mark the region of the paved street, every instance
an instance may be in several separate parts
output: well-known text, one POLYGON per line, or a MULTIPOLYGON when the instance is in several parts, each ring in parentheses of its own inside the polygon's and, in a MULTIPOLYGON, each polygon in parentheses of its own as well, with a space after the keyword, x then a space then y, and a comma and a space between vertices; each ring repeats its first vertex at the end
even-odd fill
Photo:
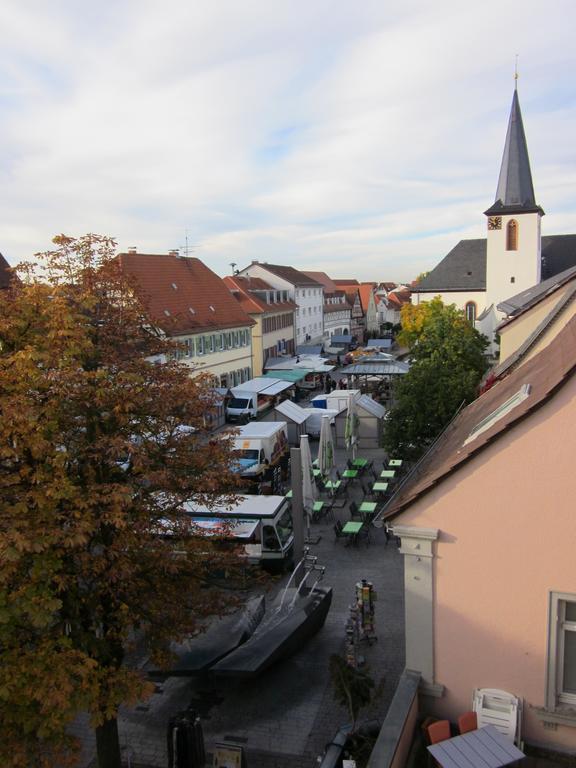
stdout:
MULTIPOLYGON (((346 621, 354 595, 355 584, 363 578, 372 581, 377 592, 376 614, 377 642, 364 649, 368 665, 375 680, 385 677, 384 693, 363 719, 383 719, 403 667, 403 581, 402 558, 393 542, 386 546, 384 530, 373 528, 371 545, 346 546, 342 540, 335 541, 332 521, 312 525, 312 532, 321 536, 320 543, 311 547, 311 553, 318 556, 318 563, 326 566, 324 584, 333 586, 333 602, 323 629, 292 658, 277 665, 254 681, 195 681, 179 678, 169 678, 144 706, 123 710, 120 719, 121 743, 132 764, 161 768, 167 767, 166 734, 168 718, 190 706, 201 713, 207 752, 218 742, 240 743, 246 750, 249 768, 312 768, 340 726, 348 721, 347 712, 334 702, 328 672, 328 661, 331 654, 343 652, 346 621)), ((94 744, 86 721, 77 722, 76 732, 82 735, 85 747, 81 766, 94 766, 94 744)), ((347 495, 347 502, 360 496, 359 484, 352 484, 347 495)), ((343 522, 350 518, 347 505, 333 512, 343 522)), ((343 468, 346 458, 345 451, 337 450, 337 465, 343 468)), ((363 455, 381 460, 381 451, 364 451, 363 455)), ((273 590, 271 598, 286 581, 287 576, 273 590)))

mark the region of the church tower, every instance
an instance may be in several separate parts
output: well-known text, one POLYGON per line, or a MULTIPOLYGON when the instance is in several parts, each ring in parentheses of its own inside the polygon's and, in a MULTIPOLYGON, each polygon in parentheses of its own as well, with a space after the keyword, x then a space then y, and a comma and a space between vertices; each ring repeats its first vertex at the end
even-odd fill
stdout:
POLYGON ((495 202, 485 213, 487 220, 486 308, 491 308, 495 321, 502 317, 496 310, 498 303, 540 282, 541 278, 541 218, 545 212, 536 204, 528 153, 517 89, 515 88, 513 97, 495 202))

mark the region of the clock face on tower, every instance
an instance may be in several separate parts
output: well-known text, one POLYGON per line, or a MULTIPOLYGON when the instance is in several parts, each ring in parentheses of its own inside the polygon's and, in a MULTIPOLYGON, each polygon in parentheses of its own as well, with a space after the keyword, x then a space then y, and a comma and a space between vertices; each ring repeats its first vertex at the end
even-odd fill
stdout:
POLYGON ((502 216, 492 216, 488 218, 488 230, 500 230, 502 227, 502 216))

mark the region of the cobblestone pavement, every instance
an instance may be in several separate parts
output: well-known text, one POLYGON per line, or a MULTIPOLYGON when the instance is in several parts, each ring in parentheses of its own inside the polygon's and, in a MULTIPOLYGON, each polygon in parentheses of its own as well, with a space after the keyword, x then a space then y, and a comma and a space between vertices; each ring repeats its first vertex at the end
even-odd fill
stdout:
MULTIPOLYGON (((249 768, 312 768, 341 725, 349 721, 346 711, 334 702, 328 671, 330 654, 343 652, 346 620, 354 597, 355 584, 363 578, 372 581, 377 592, 376 613, 377 641, 364 649, 367 664, 375 681, 384 678, 383 693, 361 719, 382 721, 393 695, 404 664, 403 559, 393 543, 386 545, 384 530, 373 528, 371 545, 346 546, 341 540, 335 541, 332 522, 313 524, 312 533, 322 537, 310 550, 327 569, 323 583, 333 587, 333 601, 324 628, 293 657, 276 665, 254 681, 194 681, 181 678, 169 678, 143 706, 122 710, 119 722, 120 737, 126 759, 130 758, 131 766, 167 767, 166 735, 168 718, 190 706, 201 713, 206 748, 209 753, 217 742, 238 743, 245 748, 249 768)), ((85 719, 79 718, 75 730, 83 739, 84 748, 81 767, 94 766, 94 742, 85 719)), ((343 523, 349 518, 347 506, 333 511, 343 523)), ((358 499, 361 489, 351 485, 346 500, 358 499)), ((346 457, 344 451, 336 450, 337 465, 344 466, 346 457)), ((382 458, 382 451, 362 451, 365 456, 382 458)))

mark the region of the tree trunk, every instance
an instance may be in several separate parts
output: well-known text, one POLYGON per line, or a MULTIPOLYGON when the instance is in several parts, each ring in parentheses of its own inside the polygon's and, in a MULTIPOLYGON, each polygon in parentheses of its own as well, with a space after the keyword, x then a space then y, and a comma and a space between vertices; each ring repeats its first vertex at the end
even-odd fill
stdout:
POLYGON ((121 759, 118 732, 117 718, 115 717, 106 721, 95 729, 97 754, 97 762, 98 768, 121 768, 121 759))

